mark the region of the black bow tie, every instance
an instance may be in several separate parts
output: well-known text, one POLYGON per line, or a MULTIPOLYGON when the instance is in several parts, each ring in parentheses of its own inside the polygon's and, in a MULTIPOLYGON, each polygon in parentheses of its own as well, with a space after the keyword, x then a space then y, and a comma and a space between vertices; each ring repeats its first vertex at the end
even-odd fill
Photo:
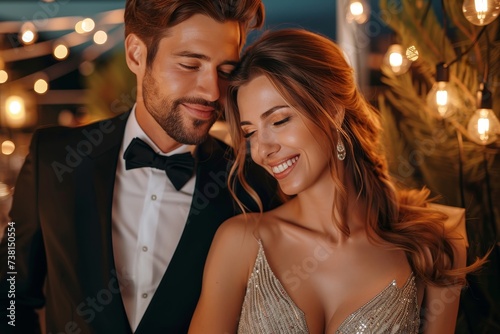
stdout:
POLYGON ((194 168, 194 159, 189 152, 167 156, 159 155, 147 144, 139 138, 134 138, 127 148, 123 156, 126 161, 126 170, 137 168, 146 167, 153 167, 159 169, 165 170, 166 174, 169 178, 176 189, 179 190, 186 184, 193 174, 194 168))

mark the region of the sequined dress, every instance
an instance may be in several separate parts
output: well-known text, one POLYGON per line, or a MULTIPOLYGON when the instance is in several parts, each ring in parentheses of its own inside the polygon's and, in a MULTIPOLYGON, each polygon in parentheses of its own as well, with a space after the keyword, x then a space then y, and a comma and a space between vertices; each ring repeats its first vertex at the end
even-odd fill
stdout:
MULTIPOLYGON (((304 313, 299 309, 288 295, 280 282, 273 273, 266 259, 262 244, 259 240, 259 249, 253 270, 248 282, 238 328, 238 334, 286 334, 309 333, 304 313)), ((417 291, 413 273, 402 288, 398 288, 395 281, 391 282, 388 286, 367 303, 347 317, 335 332, 337 334, 359 334, 363 333, 378 334, 411 334, 418 333, 419 325, 419 308, 417 300, 417 291)))

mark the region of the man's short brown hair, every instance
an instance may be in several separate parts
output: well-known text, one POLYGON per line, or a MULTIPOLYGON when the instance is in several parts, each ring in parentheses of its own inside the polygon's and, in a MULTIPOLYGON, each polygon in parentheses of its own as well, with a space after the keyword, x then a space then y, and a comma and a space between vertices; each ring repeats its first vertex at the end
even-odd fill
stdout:
POLYGON ((132 33, 136 35, 144 42, 147 47, 147 64, 151 65, 157 53, 159 41, 168 34, 168 28, 172 27, 188 19, 196 14, 202 14, 212 18, 218 22, 235 21, 239 22, 241 31, 240 48, 244 45, 248 31, 262 26, 264 19, 264 7, 261 0, 127 0, 126 4, 124 22, 125 20, 125 35, 127 36, 132 33))

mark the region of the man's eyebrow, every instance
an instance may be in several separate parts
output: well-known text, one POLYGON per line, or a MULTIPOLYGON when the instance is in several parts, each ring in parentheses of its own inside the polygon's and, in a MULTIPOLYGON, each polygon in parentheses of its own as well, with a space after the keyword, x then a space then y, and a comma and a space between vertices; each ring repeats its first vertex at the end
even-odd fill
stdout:
MULTIPOLYGON (((180 52, 175 53, 172 55, 179 57, 185 57, 199 59, 206 61, 210 61, 212 59, 206 55, 194 52, 188 51, 182 51, 180 52)), ((227 60, 223 62, 222 61, 221 65, 229 65, 236 66, 239 62, 235 60, 227 60)))
MULTIPOLYGON (((260 116, 261 120, 263 120, 270 116, 271 114, 280 109, 285 108, 289 108, 289 106, 287 105, 278 105, 276 106, 275 106, 266 111, 260 116)), ((251 125, 252 123, 248 121, 241 121, 240 124, 240 126, 247 125, 251 125)))
POLYGON ((186 57, 199 59, 208 61, 212 60, 208 56, 203 54, 187 51, 182 51, 180 52, 174 53, 174 56, 181 57, 186 57))

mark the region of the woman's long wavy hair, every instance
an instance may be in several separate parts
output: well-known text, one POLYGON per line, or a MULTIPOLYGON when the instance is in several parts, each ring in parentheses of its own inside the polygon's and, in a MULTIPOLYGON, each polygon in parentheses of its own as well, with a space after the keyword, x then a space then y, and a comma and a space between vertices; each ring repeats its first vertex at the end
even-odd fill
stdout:
POLYGON ((483 260, 463 269, 452 269, 454 258, 453 249, 444 226, 448 215, 428 207, 430 190, 398 190, 391 179, 384 154, 380 147, 379 136, 381 129, 378 111, 368 103, 357 88, 352 69, 346 61, 340 48, 328 38, 304 30, 294 29, 266 32, 245 51, 240 63, 230 78, 226 116, 236 153, 236 159, 231 171, 231 188, 235 194, 234 188, 237 179, 252 197, 262 206, 257 194, 245 181, 245 161, 248 157, 248 150, 240 125, 237 98, 239 88, 258 75, 264 75, 269 79, 285 101, 319 128, 327 139, 332 176, 335 184, 332 220, 347 237, 350 233, 346 218, 347 191, 355 191, 366 214, 368 235, 373 242, 382 242, 390 247, 404 251, 416 275, 426 283, 438 285, 464 284, 463 275, 478 268, 483 260), (345 161, 339 161, 334 152, 339 138, 343 141, 347 154, 345 161), (345 164, 343 177, 338 171, 339 164, 345 164), (345 184, 353 184, 355 189, 347 189, 345 184))

